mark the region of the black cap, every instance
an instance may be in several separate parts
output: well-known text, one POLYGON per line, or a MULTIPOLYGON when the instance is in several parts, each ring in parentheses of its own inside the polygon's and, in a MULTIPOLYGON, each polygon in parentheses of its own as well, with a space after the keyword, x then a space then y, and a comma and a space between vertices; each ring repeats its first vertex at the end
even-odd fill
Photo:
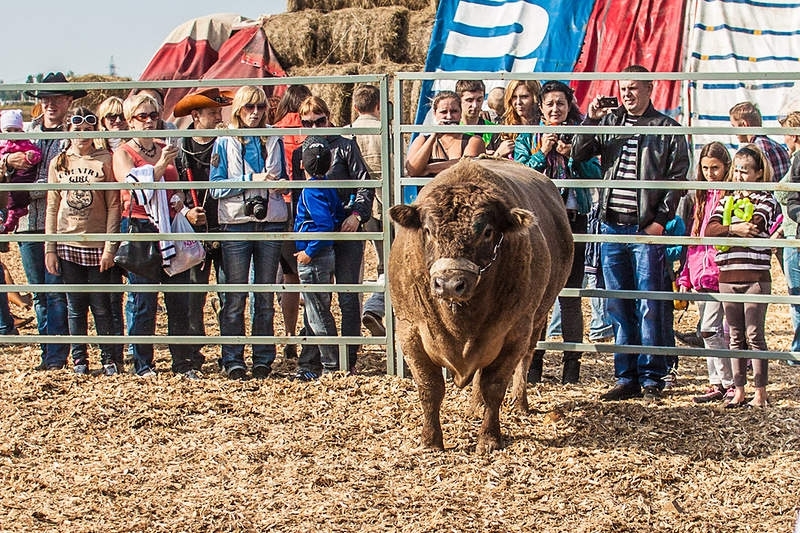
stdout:
POLYGON ((324 138, 317 136, 308 136, 303 144, 302 155, 303 168, 312 176, 317 177, 323 176, 330 170, 332 159, 330 148, 328 143, 324 138))

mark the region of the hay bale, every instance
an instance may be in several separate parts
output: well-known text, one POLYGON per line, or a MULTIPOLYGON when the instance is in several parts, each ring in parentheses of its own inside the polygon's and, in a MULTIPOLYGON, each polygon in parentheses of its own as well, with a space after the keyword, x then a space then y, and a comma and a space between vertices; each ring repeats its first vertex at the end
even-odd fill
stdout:
POLYGON ((324 12, 330 12, 342 9, 349 8, 374 9, 374 8, 395 6, 404 7, 410 10, 420 10, 428 8, 437 4, 436 0, 287 0, 287 12, 297 12, 312 9, 324 12))
POLYGON ((319 58, 319 63, 342 64, 355 62, 363 64, 384 61, 406 63, 409 49, 408 31, 409 23, 409 10, 401 7, 386 7, 367 10, 358 8, 344 9, 324 15, 324 23, 320 26, 318 50, 324 52, 324 56, 319 58))
POLYGON ((319 11, 307 10, 296 13, 284 13, 271 16, 265 19, 262 25, 263 29, 281 64, 287 70, 297 66, 314 65, 321 63, 320 57, 324 57, 326 50, 319 50, 319 27, 325 23, 322 15, 319 11))
POLYGON ((409 44, 409 53, 407 61, 411 63, 418 63, 425 64, 435 18, 435 9, 429 9, 427 10, 410 12, 409 20, 407 40, 409 44))
MULTIPOLYGON (((86 97, 76 100, 76 104, 95 110, 100 103, 110 96, 116 96, 120 98, 125 99, 130 91, 125 89, 108 89, 101 88, 97 89, 89 89, 86 97)), ((72 82, 106 82, 131 81, 130 77, 119 77, 106 75, 90 74, 76 76, 69 79, 72 82)))
MULTIPOLYGON (((331 84, 312 84, 308 85, 313 94, 325 100, 331 111, 331 121, 338 126, 349 124, 352 120, 351 115, 352 97, 354 84, 350 83, 337 84, 332 82, 331 84)), ((313 66, 302 66, 292 68, 288 73, 291 77, 320 76, 342 76, 359 74, 359 64, 352 63, 345 65, 332 65, 324 64, 313 66)))

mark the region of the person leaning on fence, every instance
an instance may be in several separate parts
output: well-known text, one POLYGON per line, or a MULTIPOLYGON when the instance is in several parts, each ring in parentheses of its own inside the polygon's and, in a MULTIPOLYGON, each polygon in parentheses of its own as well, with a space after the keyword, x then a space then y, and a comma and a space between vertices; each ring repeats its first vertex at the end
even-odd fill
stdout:
MULTIPOLYGON (((178 182, 178 174, 174 164, 178 149, 171 145, 164 145, 150 137, 134 137, 119 146, 113 155, 114 175, 118 181, 133 181, 142 183, 164 181, 169 182, 178 182)), ((177 194, 175 190, 168 190, 165 195, 155 190, 139 189, 132 193, 130 205, 123 210, 120 228, 122 233, 128 232, 128 219, 142 230, 157 232, 169 232, 169 222, 183 206, 182 201, 172 201, 177 194), (154 228, 154 221, 159 222, 159 226, 154 228)), ((128 334, 135 336, 142 335, 150 336, 155 334, 158 299, 158 292, 133 292, 130 318, 128 322, 128 334)), ((123 110, 132 131, 155 131, 160 119, 160 108, 158 102, 147 94, 142 93, 125 100, 123 110)), ((186 293, 164 292, 169 336, 189 335, 186 293)), ((133 344, 134 372, 141 377, 150 378, 155 377, 154 348, 152 343, 133 344)), ((184 344, 169 344, 173 372, 190 379, 198 378, 192 367, 191 346, 184 344)), ((128 273, 130 285, 164 283, 185 284, 189 282, 188 271, 170 277, 162 269, 157 279, 151 279, 141 274, 128 273)))
MULTIPOLYGON (((780 208, 772 193, 768 191, 736 191, 731 195, 727 195, 720 200, 705 229, 704 237, 736 237, 769 239, 772 227, 778 224, 780 208)), ((720 271, 719 280, 720 294, 771 294, 771 248, 767 239, 764 246, 746 246, 738 245, 719 247, 715 259, 720 271)), ((765 327, 767 303, 743 302, 727 302, 723 303, 725 317, 729 326, 730 346, 731 350, 767 350, 765 327)), ((748 361, 747 357, 739 357, 733 363, 735 393, 725 408, 752 407, 766 407, 768 403, 766 388, 768 381, 768 359, 752 359, 754 396, 749 403, 744 396, 748 361)), ((737 182, 772 182, 772 170, 766 157, 755 144, 747 144, 734 155, 730 181, 737 182)))
MULTIPOLYGON (((800 216, 800 193, 791 193, 787 191, 775 191, 774 194, 780 205, 783 213, 782 230, 784 239, 797 239, 798 220, 800 216), (792 200, 792 210, 790 211, 790 196, 792 200)), ((783 248, 783 269, 788 288, 788 293, 793 296, 800 295, 800 249, 793 247, 783 248)), ((784 183, 800 184, 800 135, 785 135, 784 139, 791 155, 790 169, 780 181, 784 183)), ((792 323, 794 333, 790 348, 791 352, 800 352, 800 304, 790 304, 792 323)), ((796 111, 791 113, 780 122, 783 128, 800 128, 800 112, 796 111)), ((786 362, 791 366, 800 366, 798 361, 790 360, 786 362)))
MULTIPOLYGON (((357 143, 353 138, 339 135, 326 136, 332 156, 331 168, 328 174, 329 180, 360 180, 358 185, 336 189, 347 216, 340 227, 342 232, 358 232, 363 224, 369 221, 372 215, 374 196, 374 186, 369 186, 370 175, 357 143)), ((338 284, 356 284, 361 283, 364 254, 364 240, 336 240, 334 244, 335 258, 335 277, 338 284)), ((361 299, 359 293, 337 292, 341 316, 341 335, 359 337, 361 333, 361 299)), ((330 121, 330 111, 326 102, 318 97, 312 96, 303 101, 298 111, 300 115, 303 128, 335 127, 330 121)), ((354 372, 360 344, 347 345, 348 359, 348 372, 354 372)), ((303 347, 300 359, 301 363, 306 358, 313 360, 319 359, 319 351, 316 346, 308 345, 303 347)))
MULTIPOLYGON (((46 234, 81 235, 88 233, 118 233, 120 220, 119 192, 115 190, 94 190, 93 184, 115 182, 110 152, 104 148, 97 148, 92 138, 74 138, 63 152, 51 162, 48 182, 58 184, 82 184, 82 190, 48 190, 46 222, 46 234)), ((50 242, 45 243, 45 265, 51 275, 60 276, 65 284, 100 286, 112 283, 111 275, 117 243, 111 241, 50 242)), ((97 335, 113 335, 110 293, 102 290, 91 292, 67 291, 69 335, 88 335, 88 312, 91 308, 97 335)), ((104 374, 109 377, 123 371, 122 345, 105 342, 100 344, 100 355, 104 374)), ((68 122, 70 131, 97 131, 98 117, 84 106, 72 109, 68 122)), ((89 360, 86 343, 73 343, 70 350, 75 374, 88 374, 89 360)))
MULTIPOLYGON (((591 208, 591 194, 589 188, 583 187, 570 188, 560 187, 558 179, 600 179, 600 162, 594 157, 582 162, 575 162, 571 156, 573 134, 541 133, 522 133, 516 137, 514 153, 515 160, 546 175, 558 186, 565 205, 573 234, 587 234, 588 214, 591 208)), ((555 126, 580 123, 582 118, 570 88, 561 82, 551 81, 543 85, 539 96, 542 125, 555 126)), ((583 317, 580 297, 567 297, 559 296, 558 301, 561 310, 563 342, 581 343, 583 339, 583 317)), ((585 243, 576 241, 574 257, 566 288, 581 288, 584 275, 585 243)), ((581 351, 565 351, 562 358, 563 368, 561 383, 566 384, 579 382, 581 351)), ((535 350, 527 381, 534 383, 541 382, 544 350, 535 350)))
MULTIPOLYGON (((737 136, 739 143, 752 143, 759 147, 766 157, 771 168, 773 178, 776 182, 781 179, 789 169, 789 153, 783 146, 765 135, 759 134, 742 134, 737 136)), ((763 122, 761 113, 757 106, 751 102, 746 101, 735 104, 729 111, 730 123, 732 127, 762 127, 763 122)))
MULTIPOLYGON (((353 93, 353 106, 359 116, 349 126, 357 128, 381 128, 380 111, 380 91, 378 87, 368 84, 358 87, 353 93)), ((371 177, 377 179, 381 177, 382 145, 381 134, 360 134, 353 136, 358 145, 371 177)), ((383 292, 375 292, 365 302, 361 319, 362 323, 373 336, 385 336, 385 327, 383 323, 385 312, 385 298, 383 292)), ((372 217, 361 226, 364 231, 381 232, 383 228, 381 217, 381 209, 382 201, 380 189, 376 189, 372 217)), ((383 245, 382 241, 371 241, 377 258, 377 282, 384 283, 384 268, 383 245)))
MULTIPOLYGON (((174 117, 190 116, 192 122, 188 125, 188 130, 213 130, 223 125, 222 108, 231 105, 233 93, 213 88, 207 88, 188 94, 176 103, 173 112, 174 117)), ((178 151, 175 163, 181 181, 208 183, 215 137, 180 137, 177 143, 178 151)), ((212 197, 209 189, 193 189, 189 183, 190 189, 183 194, 185 205, 185 215, 196 233, 219 232, 218 200, 212 197)), ((208 285, 212 267, 217 280, 221 280, 222 255, 220 242, 205 240, 206 255, 204 262, 189 269, 189 282, 193 284, 208 285)), ((189 292, 186 296, 189 335, 206 337, 204 310, 207 296, 207 292, 189 292)), ((200 345, 192 345, 192 368, 199 372, 206 360, 200 345)))
MULTIPOLYGON (((302 190, 298 203, 297 213, 293 231, 303 233, 330 232, 336 231, 345 217, 343 206, 335 189, 307 186, 302 190)), ((299 240, 295 242, 300 281, 305 284, 330 284, 334 282, 335 254, 332 240, 299 240)), ((331 312, 331 292, 304 292, 304 320, 307 325, 307 331, 309 336, 337 336, 336 322, 331 312)), ((312 136, 306 138, 302 148, 302 160, 307 178, 311 182, 325 180, 331 165, 331 152, 327 142, 323 137, 312 136)), ((336 345, 319 345, 321 368, 311 361, 304 361, 298 368, 296 379, 310 381, 318 378, 322 374, 334 372, 338 367, 338 350, 336 345)))
MULTIPOLYGON (((717 250, 715 246, 706 244, 688 245, 684 266, 676 278, 676 286, 681 293, 690 291, 711 294, 719 292, 719 269, 715 261, 717 250)), ((729 348, 729 340, 724 322, 723 303, 714 299, 709 301, 697 301, 698 313, 700 317, 700 335, 706 349, 725 350, 729 348)), ((725 182, 730 176, 731 159, 726 147, 718 142, 710 142, 701 149, 698 159, 696 178, 697 182, 725 182)), ((733 379, 731 359, 726 357, 711 356, 706 358, 708 372, 709 386, 703 393, 692 398, 695 403, 706 403, 723 400, 729 392, 733 396, 733 379)), ((690 235, 694 237, 702 236, 719 201, 725 194, 723 190, 709 189, 697 189, 694 194, 695 200, 690 235)))
MULTIPOLYGON (((26 95, 36 97, 43 113, 34 118, 26 130, 32 132, 55 132, 64 130, 66 116, 74 99, 81 98, 87 94, 84 90, 42 89, 34 91, 25 91, 26 95)), ((68 335, 67 304, 66 295, 61 292, 36 292, 34 296, 34 307, 39 334, 44 335, 68 335)), ((45 266, 44 243, 20 240, 18 244, 24 271, 29 284, 44 285, 61 285, 61 278, 48 273, 45 266)), ((34 142, 42 152, 42 158, 38 165, 31 165, 22 153, 9 155, 6 166, 17 170, 35 169, 37 183, 47 183, 50 163, 59 154, 64 143, 61 139, 39 139, 34 142)), ((16 234, 43 234, 45 230, 46 206, 46 190, 32 190, 27 215, 21 219, 16 234)), ((69 344, 63 343, 42 344, 42 360, 37 370, 52 370, 64 368, 69 354, 69 344)), ((47 73, 41 83, 63 83, 67 81, 63 73, 47 73)))
MULTIPOLYGON (((666 224, 673 216, 682 191, 678 190, 624 188, 624 181, 685 180, 689 167, 688 146, 684 135, 637 135, 604 133, 600 134, 576 134, 573 143, 572 154, 574 161, 581 162, 600 154, 604 180, 620 183, 618 187, 601 189, 599 210, 602 235, 663 235, 666 224)), ((665 247, 661 244, 641 244, 633 242, 602 242, 601 247, 602 272, 606 290, 664 291, 665 247)), ((632 77, 618 81, 622 104, 619 108, 601 108, 601 97, 597 96, 589 104, 585 125, 618 126, 678 126, 677 122, 655 110, 650 100, 654 82, 635 79, 635 74, 648 70, 635 64, 625 69, 632 77)), ((600 398, 606 401, 622 400, 641 396, 644 388, 644 399, 647 404, 659 401, 667 370, 664 356, 645 353, 637 354, 616 353, 614 357, 616 385, 600 398)), ((616 345, 663 346, 661 322, 662 308, 659 300, 608 298, 608 310, 614 325, 616 345)))
MULTIPOLYGON (((409 147, 405 165, 406 170, 409 176, 433 176, 453 166, 463 157, 476 157, 485 152, 485 147, 481 137, 468 134, 440 132, 442 133, 422 134, 416 137, 409 147)), ((454 91, 441 91, 432 99, 431 108, 434 119, 434 124, 441 126, 458 125, 461 119, 462 114, 460 97, 454 91)))
MULTIPOLYGON (((288 179, 284 162, 284 148, 280 136, 219 136, 215 142, 211 161, 210 180, 222 188, 211 189, 212 196, 219 200, 218 214, 221 231, 225 233, 267 233, 288 231, 289 211, 283 196, 284 190, 273 188, 240 188, 242 182, 262 182, 288 179)), ((252 266, 255 284, 275 284, 282 244, 279 240, 252 237, 240 240, 221 242, 225 284, 249 284, 252 266)), ((253 86, 242 86, 235 93, 232 104, 230 127, 237 129, 266 128, 267 98, 262 88, 253 86)), ((220 335, 225 336, 245 336, 245 307, 249 293, 240 291, 224 291, 220 318, 220 335)), ((251 334, 255 336, 274 336, 274 292, 257 289, 254 293, 251 334)), ((246 379, 247 367, 244 358, 244 345, 222 344, 220 365, 224 374, 231 380, 246 379)), ((271 373, 276 354, 275 344, 252 344, 252 377, 263 380, 271 373)))

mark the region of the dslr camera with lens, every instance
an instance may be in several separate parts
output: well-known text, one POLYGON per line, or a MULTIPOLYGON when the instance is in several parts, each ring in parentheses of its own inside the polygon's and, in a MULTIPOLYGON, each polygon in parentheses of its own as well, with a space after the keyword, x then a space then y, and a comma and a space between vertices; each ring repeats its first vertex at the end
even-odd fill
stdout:
POLYGON ((572 144, 574 138, 574 134, 572 133, 561 133, 557 139, 565 144, 572 144))
POLYGON ((262 196, 258 195, 246 199, 244 206, 244 214, 248 216, 252 216, 258 220, 264 220, 267 216, 267 210, 268 202, 262 196))

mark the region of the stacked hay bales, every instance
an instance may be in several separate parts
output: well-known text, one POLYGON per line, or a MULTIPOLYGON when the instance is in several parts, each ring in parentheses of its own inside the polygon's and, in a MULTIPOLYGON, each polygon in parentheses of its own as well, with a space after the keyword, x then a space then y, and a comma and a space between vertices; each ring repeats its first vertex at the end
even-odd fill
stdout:
MULTIPOLYGON (((423 71, 435 14, 435 4, 429 0, 288 0, 288 12, 263 19, 263 28, 279 60, 290 76, 340 76, 423 71)), ((338 125, 348 124, 353 120, 351 106, 354 83, 338 84, 315 84, 309 87, 314 94, 324 99, 331 109, 332 121, 338 125)), ((403 83, 403 122, 413 121, 419 92, 419 83, 403 83)))
MULTIPOLYGON (((125 100, 130 91, 127 89, 107 89, 102 88, 89 90, 88 95, 75 102, 92 110, 96 110, 100 103, 110 96, 116 96, 125 100)), ((130 81, 132 78, 93 74, 72 77, 69 81, 74 82, 96 82, 98 83, 105 82, 130 81)))

